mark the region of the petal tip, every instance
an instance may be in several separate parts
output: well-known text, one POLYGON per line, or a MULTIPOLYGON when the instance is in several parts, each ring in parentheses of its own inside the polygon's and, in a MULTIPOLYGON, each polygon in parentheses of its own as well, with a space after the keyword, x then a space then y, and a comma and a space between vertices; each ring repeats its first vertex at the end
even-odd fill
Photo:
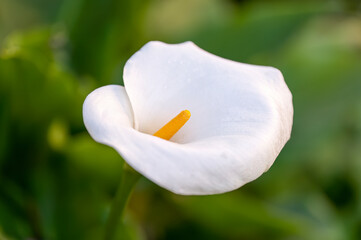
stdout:
POLYGON ((180 43, 167 43, 155 40, 153 41, 151 41, 145 44, 142 48, 155 47, 179 46, 190 47, 194 47, 199 48, 195 43, 191 41, 187 41, 180 43))

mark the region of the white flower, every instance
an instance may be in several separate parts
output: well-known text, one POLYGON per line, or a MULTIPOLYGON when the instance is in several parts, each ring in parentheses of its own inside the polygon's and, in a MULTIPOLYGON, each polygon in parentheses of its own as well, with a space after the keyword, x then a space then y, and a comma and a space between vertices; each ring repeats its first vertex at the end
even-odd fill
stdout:
POLYGON ((83 108, 83 114, 85 125, 90 134, 96 141, 113 147, 125 160, 133 168, 157 184, 177 194, 192 195, 200 195, 221 193, 233 190, 257 178, 270 167, 290 136, 293 116, 292 96, 279 70, 269 67, 250 65, 227 60, 211 54, 199 48, 191 42, 171 45, 160 42, 149 42, 129 59, 124 68, 124 87, 116 85, 105 86, 95 90, 86 98, 83 108), (188 122, 168 141, 152 135, 181 111, 187 109, 193 114, 188 122))

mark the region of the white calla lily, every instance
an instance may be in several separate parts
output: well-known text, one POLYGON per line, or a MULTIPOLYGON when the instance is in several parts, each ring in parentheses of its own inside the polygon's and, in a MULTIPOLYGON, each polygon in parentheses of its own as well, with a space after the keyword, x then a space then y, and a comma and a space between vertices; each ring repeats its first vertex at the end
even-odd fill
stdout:
POLYGON ((269 67, 250 65, 227 60, 206 52, 190 42, 179 44, 167 44, 160 42, 149 42, 129 59, 124 68, 124 87, 116 85, 105 86, 95 90, 86 98, 83 108, 84 123, 91 136, 98 142, 111 146, 122 156, 129 165, 155 183, 177 194, 192 195, 200 195, 222 193, 236 189, 253 180, 269 169, 290 136, 293 118, 292 96, 279 70, 269 67), (189 109, 193 117, 168 141, 151 135, 184 109, 189 109))

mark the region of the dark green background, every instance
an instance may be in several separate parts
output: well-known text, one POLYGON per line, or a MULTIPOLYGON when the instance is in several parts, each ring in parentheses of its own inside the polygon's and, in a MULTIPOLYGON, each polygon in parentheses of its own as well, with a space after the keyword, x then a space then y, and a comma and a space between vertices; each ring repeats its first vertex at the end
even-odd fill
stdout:
POLYGON ((299 1, 151 0, 0 0, 0 239, 101 239, 104 223, 120 177, 122 160, 113 149, 94 142, 87 133, 82 122, 81 110, 84 97, 97 87, 111 83, 122 84, 122 68, 126 60, 150 39, 174 43, 191 40, 202 48, 225 58, 248 63, 275 66, 282 71, 294 98, 294 126, 291 139, 281 153, 271 170, 255 181, 233 192, 215 196, 189 197, 175 195, 142 178, 135 190, 125 215, 125 223, 119 227, 127 239, 288 239, 323 239, 328 240, 361 239, 361 4, 359 0, 299 1))

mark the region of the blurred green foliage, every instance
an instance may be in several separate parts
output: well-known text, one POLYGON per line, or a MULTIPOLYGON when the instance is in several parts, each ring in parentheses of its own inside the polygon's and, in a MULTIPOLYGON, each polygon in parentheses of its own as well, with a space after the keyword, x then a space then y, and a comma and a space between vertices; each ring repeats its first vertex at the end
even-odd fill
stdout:
POLYGON ((81 108, 85 96, 97 87, 111 83, 121 84, 123 63, 148 40, 159 40, 172 43, 190 40, 206 50, 226 58, 249 63, 274 66, 281 69, 294 97, 295 117, 292 137, 270 171, 257 180, 234 192, 215 196, 195 197, 177 196, 162 189, 143 178, 137 186, 119 231, 128 239, 361 239, 361 3, 357 0, 301 1, 160 0, 1 0, 0 6, 0 239, 100 239, 103 234, 103 226, 120 177, 122 158, 112 149, 94 142, 87 133, 82 123, 81 108))

